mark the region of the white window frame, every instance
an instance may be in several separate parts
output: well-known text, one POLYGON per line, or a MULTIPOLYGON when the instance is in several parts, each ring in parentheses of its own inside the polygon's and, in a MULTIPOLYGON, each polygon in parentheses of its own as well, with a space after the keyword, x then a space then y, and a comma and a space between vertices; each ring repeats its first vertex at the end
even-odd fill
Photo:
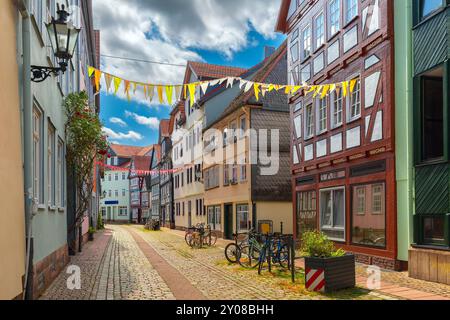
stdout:
POLYGON ((305 140, 311 139, 314 135, 315 125, 315 117, 314 104, 312 103, 308 104, 305 108, 305 117, 304 115, 305 121, 305 140))
POLYGON ((374 215, 382 215, 383 213, 383 208, 385 201, 385 199, 383 200, 385 197, 385 185, 386 184, 382 183, 371 184, 372 196, 372 204, 371 213, 374 215), (380 210, 375 210, 375 197, 378 196, 380 197, 379 203, 380 201, 380 210), (375 193, 375 188, 376 188, 379 187, 382 189, 379 192, 375 193))
POLYGON ((336 88, 330 95, 330 102, 332 121, 331 125, 333 129, 337 128, 343 125, 344 115, 344 100, 343 93, 341 88, 336 88), (340 118, 340 121, 336 121, 340 118))
POLYGON ((33 196, 35 201, 40 205, 44 205, 43 188, 43 174, 44 168, 43 149, 43 127, 44 123, 43 118, 43 112, 35 105, 33 109, 33 196))
POLYGON ((303 60, 310 56, 312 53, 312 30, 311 25, 307 24, 302 30, 301 36, 302 44, 302 56, 303 60), (305 39, 305 31, 308 30, 308 35, 305 39))
POLYGON ((359 10, 359 0, 345 0, 344 12, 345 22, 347 24, 353 20, 354 18, 358 16, 359 10), (351 16, 348 14, 352 14, 351 16), (354 11, 355 9, 355 13, 354 11))
POLYGON ((245 138, 247 129, 247 120, 246 116, 241 116, 239 120, 240 130, 239 138, 241 139, 245 138), (244 123, 244 128, 243 126, 244 123))
POLYGON ((328 129, 328 107, 327 96, 322 99, 318 96, 315 101, 317 114, 316 116, 317 122, 316 126, 317 130, 317 135, 319 135, 327 131, 328 129), (324 123, 324 127, 322 126, 324 123))
POLYGON ((48 206, 49 208, 54 209, 56 206, 56 185, 55 187, 56 181, 55 179, 56 175, 55 153, 56 139, 56 130, 49 120, 48 122, 47 135, 47 184, 48 206))
POLYGON ((323 10, 322 10, 315 16, 313 21, 314 29, 314 33, 313 31, 314 37, 314 45, 315 50, 319 49, 321 47, 325 44, 325 15, 323 10), (319 17, 322 21, 321 25, 318 25, 319 17))
POLYGON ((251 228, 251 222, 250 218, 249 205, 247 204, 238 204, 236 207, 236 216, 237 232, 245 232, 250 230, 251 228), (247 228, 241 228, 241 226, 240 222, 245 220, 243 218, 241 221, 241 216, 245 217, 246 214, 246 219, 247 228))
POLYGON ((337 187, 322 189, 319 192, 319 221, 320 221, 319 225, 321 231, 343 231, 343 237, 344 238, 340 239, 329 237, 331 240, 339 242, 346 242, 346 224, 347 220, 346 213, 346 190, 345 186, 340 186, 342 187, 337 187), (333 211, 334 209, 332 204, 331 207, 331 225, 322 225, 322 194, 329 192, 331 193, 331 202, 333 205, 334 196, 334 191, 340 191, 341 189, 343 192, 343 202, 344 206, 343 211, 343 221, 344 227, 336 227, 334 224, 334 213, 333 211))
MULTIPOLYGON (((356 84, 353 92, 350 92, 350 84, 348 88, 348 93, 346 98, 347 116, 347 121, 348 123, 356 120, 361 118, 362 109, 361 92, 361 84, 362 84, 360 75, 356 75, 356 76, 351 77, 351 80, 357 79, 358 80, 356 84), (358 111, 359 109, 359 113, 355 113, 355 115, 353 115, 353 111, 356 106, 358 111), (353 100, 356 98, 358 102, 357 103, 353 100)), ((349 83, 351 82, 350 80, 349 83)))
POLYGON ((330 0, 328 5, 329 15, 329 35, 330 39, 332 37, 340 31, 341 24, 340 19, 341 21, 341 0, 330 0), (333 19, 336 18, 336 11, 332 11, 334 8, 335 10, 337 5, 337 21, 333 19), (335 30, 332 29, 335 28, 335 30))
POLYGON ((365 215, 366 210, 366 186, 364 185, 362 186, 357 186, 355 187, 356 207, 356 215, 363 216, 365 215))
POLYGON ((296 137, 297 140, 302 138, 302 114, 297 114, 299 115, 294 116, 294 130, 296 137))

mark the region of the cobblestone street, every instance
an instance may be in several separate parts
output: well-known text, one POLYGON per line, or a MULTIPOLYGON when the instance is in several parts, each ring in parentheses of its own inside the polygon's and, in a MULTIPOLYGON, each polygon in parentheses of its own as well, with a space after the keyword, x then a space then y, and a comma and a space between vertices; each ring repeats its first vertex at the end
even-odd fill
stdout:
POLYGON ((194 250, 186 246, 181 232, 165 230, 161 232, 148 232, 143 230, 142 226, 122 226, 110 225, 105 232, 97 233, 95 241, 87 244, 82 253, 73 258, 68 266, 79 266, 81 273, 81 289, 68 290, 67 281, 71 275, 63 271, 40 299, 75 300, 178 300, 192 299, 235 300, 248 299, 252 300, 279 299, 287 300, 326 299, 412 299, 420 298, 439 299, 450 298, 448 287, 429 283, 422 283, 404 278, 404 274, 398 273, 388 274, 389 284, 383 283, 386 289, 373 291, 364 288, 364 267, 358 267, 358 288, 330 295, 324 295, 307 292, 304 288, 301 269, 296 284, 292 284, 287 274, 276 271, 270 275, 266 270, 261 277, 253 270, 245 270, 227 263, 223 254, 223 248, 226 242, 219 239, 217 246, 213 248, 194 250))

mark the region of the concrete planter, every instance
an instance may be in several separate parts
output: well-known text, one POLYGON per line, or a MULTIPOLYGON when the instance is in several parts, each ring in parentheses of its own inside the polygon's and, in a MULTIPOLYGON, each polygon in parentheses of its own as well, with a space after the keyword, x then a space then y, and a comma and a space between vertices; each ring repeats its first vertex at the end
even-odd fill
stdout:
POLYGON ((314 291, 323 292, 327 293, 344 289, 355 287, 356 283, 355 276, 355 255, 349 254, 342 257, 332 258, 305 258, 305 282, 307 290, 314 291))

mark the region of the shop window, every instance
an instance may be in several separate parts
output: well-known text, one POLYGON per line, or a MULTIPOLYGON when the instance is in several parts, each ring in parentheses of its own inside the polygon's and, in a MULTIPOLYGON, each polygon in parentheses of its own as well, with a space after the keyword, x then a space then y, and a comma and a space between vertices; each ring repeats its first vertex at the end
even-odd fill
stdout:
POLYGON ((423 233, 424 244, 437 245, 441 244, 445 242, 445 221, 444 217, 425 217, 423 220, 423 229, 424 235, 423 233))
POLYGON ((444 86, 443 77, 443 68, 439 68, 421 76, 421 124, 422 160, 423 162, 430 161, 442 158, 444 155, 444 86))
POLYGON ((301 192, 297 193, 297 237, 301 239, 302 236, 305 232, 315 230, 317 229, 317 221, 316 198, 316 191, 310 191, 308 192, 301 192))
POLYGON ((385 195, 385 183, 378 183, 376 184, 369 184, 352 187, 352 243, 359 245, 362 245, 385 248, 386 244, 386 238, 385 195))
POLYGON ((237 218, 238 228, 238 232, 248 231, 250 228, 251 224, 249 218, 249 206, 247 205, 238 205, 237 208, 237 218))
POLYGON ((320 221, 321 231, 327 235, 331 239, 337 241, 345 241, 345 187, 340 187, 342 188, 338 188, 323 190, 320 191, 320 221))

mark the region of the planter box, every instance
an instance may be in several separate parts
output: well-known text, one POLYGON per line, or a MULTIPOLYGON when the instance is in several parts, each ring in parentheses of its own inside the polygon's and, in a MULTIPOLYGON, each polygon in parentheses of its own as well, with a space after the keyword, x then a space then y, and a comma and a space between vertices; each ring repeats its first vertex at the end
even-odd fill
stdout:
POLYGON ((344 289, 355 287, 356 283, 355 266, 355 259, 354 255, 349 254, 342 257, 321 259, 323 258, 305 258, 305 285, 308 291, 314 291, 323 292, 327 293, 344 289))

